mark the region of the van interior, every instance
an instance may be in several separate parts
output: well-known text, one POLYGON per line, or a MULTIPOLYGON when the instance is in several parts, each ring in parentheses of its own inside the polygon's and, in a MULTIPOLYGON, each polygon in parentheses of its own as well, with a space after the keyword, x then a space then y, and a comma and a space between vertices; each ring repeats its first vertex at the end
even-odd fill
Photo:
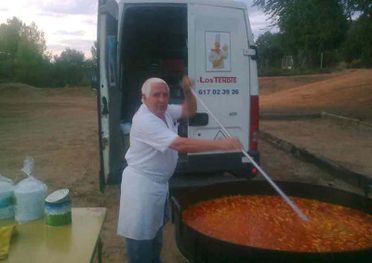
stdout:
POLYGON ((182 101, 183 95, 179 83, 183 75, 187 73, 187 6, 184 4, 160 4, 156 5, 136 4, 127 5, 125 9, 121 35, 120 59, 121 67, 122 92, 121 123, 130 122, 135 112, 141 104, 141 94, 140 90, 142 85, 145 80, 151 77, 158 77, 163 79, 168 83, 170 90, 170 103, 178 104, 182 101))

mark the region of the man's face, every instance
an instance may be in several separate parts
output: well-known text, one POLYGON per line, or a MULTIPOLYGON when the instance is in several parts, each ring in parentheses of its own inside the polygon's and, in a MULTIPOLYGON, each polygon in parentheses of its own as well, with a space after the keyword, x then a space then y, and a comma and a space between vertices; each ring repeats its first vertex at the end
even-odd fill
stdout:
POLYGON ((165 84, 163 83, 155 83, 151 85, 151 91, 149 96, 148 97, 144 96, 143 97, 144 102, 151 112, 160 117, 164 116, 164 114, 167 108, 169 99, 169 95, 168 90, 165 84))

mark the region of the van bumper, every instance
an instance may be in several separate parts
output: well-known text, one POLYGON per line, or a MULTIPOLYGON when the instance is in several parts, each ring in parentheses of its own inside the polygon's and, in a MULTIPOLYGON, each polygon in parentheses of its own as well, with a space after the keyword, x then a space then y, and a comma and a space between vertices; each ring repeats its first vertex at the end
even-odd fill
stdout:
MULTIPOLYGON (((224 153, 222 154, 193 155, 190 155, 178 164, 176 171, 176 173, 194 173, 198 172, 203 173, 210 173, 230 171, 247 170, 251 171, 253 165, 251 162, 245 163, 242 162, 243 155, 240 153, 224 153)), ((260 156, 258 150, 253 152, 247 152, 259 165, 260 156)))

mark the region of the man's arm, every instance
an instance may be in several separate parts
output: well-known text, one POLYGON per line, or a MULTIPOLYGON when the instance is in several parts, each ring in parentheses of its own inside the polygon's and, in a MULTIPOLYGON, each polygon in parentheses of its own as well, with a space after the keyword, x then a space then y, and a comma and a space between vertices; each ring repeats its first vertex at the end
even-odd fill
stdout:
POLYGON ((196 98, 194 96, 191 91, 192 85, 193 87, 193 82, 187 77, 189 76, 184 76, 181 82, 181 87, 182 87, 185 99, 183 104, 182 105, 182 113, 181 118, 189 118, 195 115, 197 108, 196 98))
POLYGON ((220 150, 223 151, 241 151, 241 145, 239 139, 235 138, 228 138, 220 140, 202 140, 180 137, 178 137, 173 141, 169 147, 177 151, 184 153, 192 153, 199 152, 216 151, 220 150))

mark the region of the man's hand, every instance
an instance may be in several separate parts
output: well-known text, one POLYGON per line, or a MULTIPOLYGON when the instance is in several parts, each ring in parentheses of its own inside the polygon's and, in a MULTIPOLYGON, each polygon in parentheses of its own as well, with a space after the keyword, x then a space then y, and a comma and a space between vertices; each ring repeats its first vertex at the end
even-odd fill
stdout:
POLYGON ((223 139, 221 140, 221 144, 222 148, 226 151, 240 151, 242 148, 241 144, 239 139, 235 137, 228 137, 230 138, 223 139))
POLYGON ((241 150, 241 145, 239 139, 235 137, 230 137, 225 139, 217 140, 202 140, 190 138, 179 137, 174 140, 170 146, 170 148, 183 153, 193 153, 200 152, 217 151, 236 152, 241 150))
POLYGON ((182 78, 181 82, 181 86, 185 95, 191 93, 191 90, 190 89, 194 86, 194 82, 186 75, 182 78))
POLYGON ((182 118, 190 118, 195 115, 197 108, 197 106, 196 99, 192 93, 191 89, 194 85, 194 83, 186 74, 182 79, 180 84, 183 90, 184 95, 185 99, 183 104, 182 107, 182 118))

